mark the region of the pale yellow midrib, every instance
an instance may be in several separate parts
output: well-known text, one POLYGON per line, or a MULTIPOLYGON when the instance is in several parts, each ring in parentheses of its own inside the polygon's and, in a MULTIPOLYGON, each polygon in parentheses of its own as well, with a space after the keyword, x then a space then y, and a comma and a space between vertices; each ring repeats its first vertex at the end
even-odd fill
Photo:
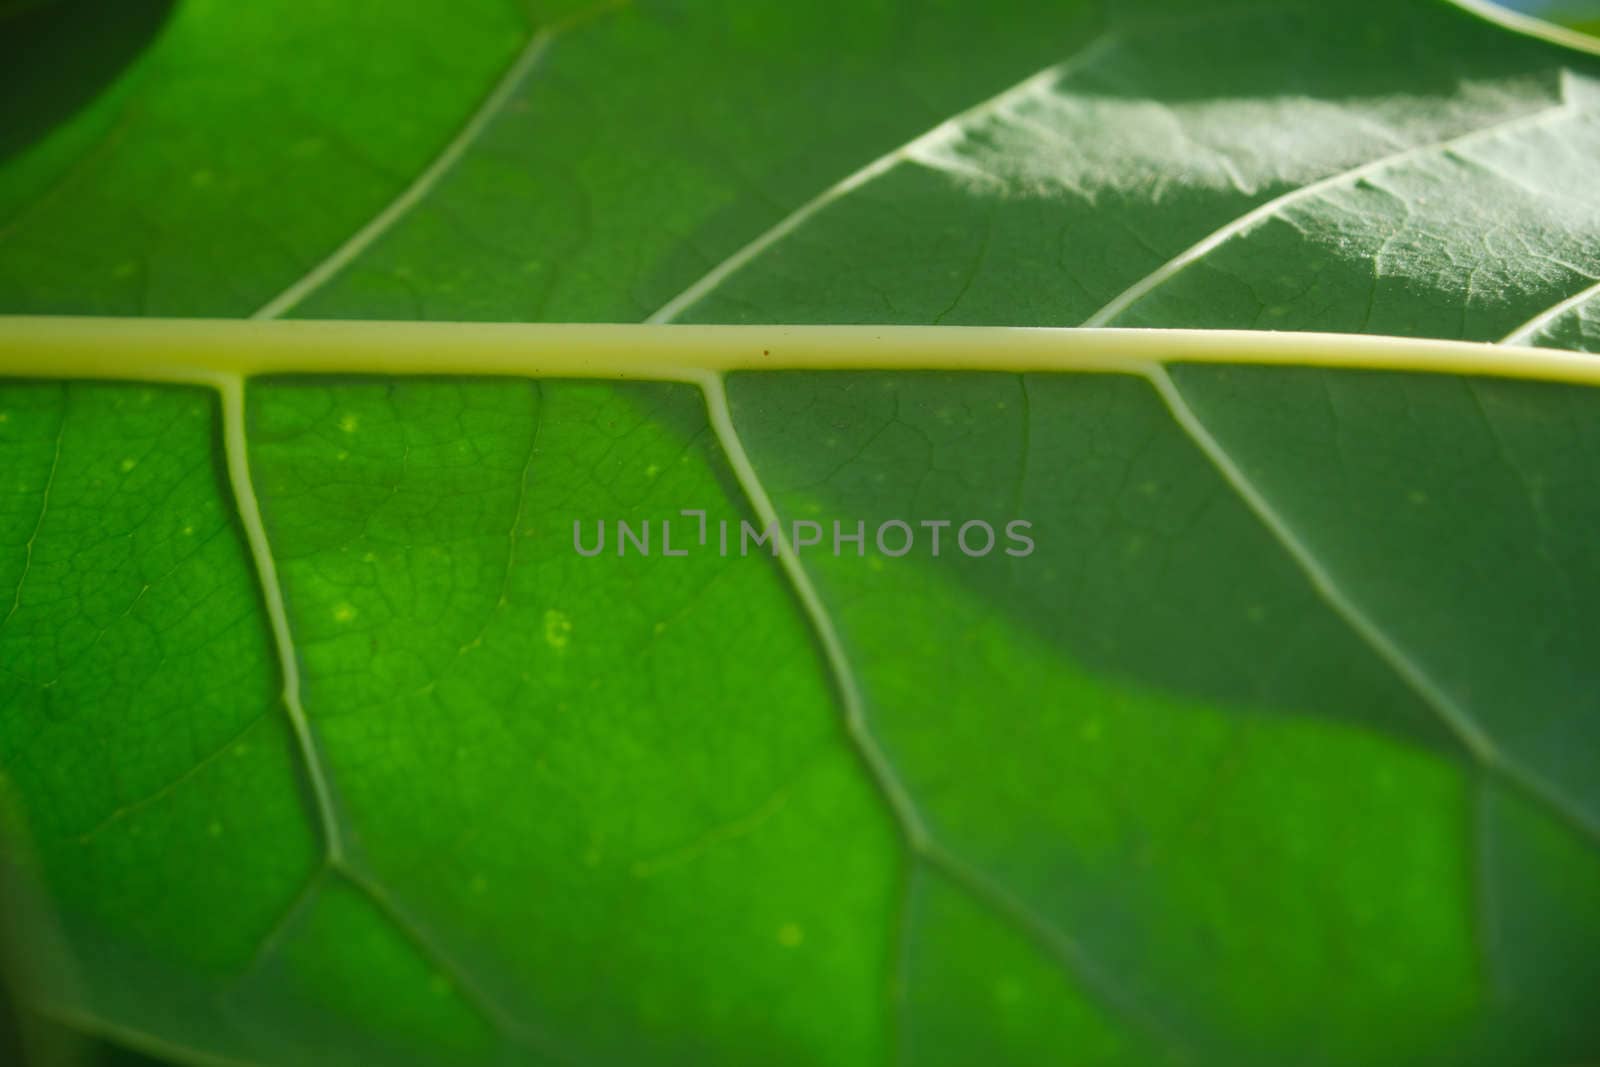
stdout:
POLYGON ((461 323, 352 321, 276 321, 0 316, 0 377, 188 383, 216 388, 226 379, 273 375, 499 376, 672 381, 700 385, 709 372, 804 370, 1144 373, 1152 365, 1180 363, 1310 366, 1340 369, 1439 373, 1600 385, 1600 357, 1569 351, 1469 342, 1343 334, 1217 330, 932 326, 767 326, 461 323))

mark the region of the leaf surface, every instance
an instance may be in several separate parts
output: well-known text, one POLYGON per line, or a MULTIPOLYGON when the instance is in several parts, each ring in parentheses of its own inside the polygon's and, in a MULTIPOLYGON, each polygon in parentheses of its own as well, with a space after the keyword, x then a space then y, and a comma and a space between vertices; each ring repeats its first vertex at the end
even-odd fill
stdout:
MULTIPOLYGON (((55 1015, 180 1058, 273 1063, 1568 1063, 1597 1053, 1585 993, 1600 981, 1600 691, 1590 662, 1600 600, 1600 398, 1580 358, 1318 339, 1093 334, 599 333, 12 321, 0 328, 0 592, 0 808, 55 923, 35 997, 55 1015), (865 551, 581 557, 572 522, 690 523, 683 507, 717 522, 863 522, 865 551), (870 533, 891 520, 1032 520, 1031 557, 883 549, 870 533)), ((482 2, 349 46, 363 11, 258 7, 293 69, 266 85, 243 76, 263 38, 206 5, 185 5, 122 86, 0 170, 0 300, 8 311, 326 318, 1275 328, 1592 348, 1600 73, 1595 57, 1444 4, 1192 5, 637 6, 538 12, 518 53, 515 11, 482 2)))

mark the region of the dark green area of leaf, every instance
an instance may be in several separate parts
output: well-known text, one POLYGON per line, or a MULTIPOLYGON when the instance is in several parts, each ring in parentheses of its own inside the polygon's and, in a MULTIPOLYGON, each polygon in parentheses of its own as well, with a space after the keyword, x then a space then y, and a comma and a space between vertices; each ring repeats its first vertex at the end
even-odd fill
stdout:
POLYGON ((103 92, 146 48, 170 13, 173 0, 56 0, 48 4, 27 5, 14 12, 0 9, 0 107, 7 119, 0 127, 0 165, 63 123, 103 92))

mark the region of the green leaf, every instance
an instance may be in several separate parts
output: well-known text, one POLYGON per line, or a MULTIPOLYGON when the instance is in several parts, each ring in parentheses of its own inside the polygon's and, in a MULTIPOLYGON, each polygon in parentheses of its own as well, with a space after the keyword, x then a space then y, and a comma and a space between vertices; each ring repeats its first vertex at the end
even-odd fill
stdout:
POLYGON ((1544 40, 1450 4, 1048 5, 656 5, 537 11, 522 43, 509 5, 184 5, 117 85, 0 168, 0 305, 11 312, 451 320, 458 324, 232 324, 17 318, 0 324, 0 812, 25 875, 30 999, 47 1016, 180 1060, 266 1064, 682 1063, 1571 1064, 1600 1054, 1589 1002, 1600 983, 1600 548, 1600 420, 1596 344, 1600 60, 1554 31, 1544 40), (662 555, 659 525, 689 507, 717 523, 862 522, 865 549, 662 555), (947 538, 900 558, 870 542, 891 520, 1030 520, 1036 551, 969 558, 947 538), (653 524, 656 552, 584 558, 571 530, 597 521, 653 524), (1216 332, 787 329, 771 323, 1193 327, 1216 332), (460 320, 752 322, 749 328, 474 327, 460 320))

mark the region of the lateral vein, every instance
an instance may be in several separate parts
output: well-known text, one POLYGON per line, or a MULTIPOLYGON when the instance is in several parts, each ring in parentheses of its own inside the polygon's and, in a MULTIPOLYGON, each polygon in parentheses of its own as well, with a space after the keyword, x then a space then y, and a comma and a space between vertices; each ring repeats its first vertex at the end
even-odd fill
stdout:
POLYGON ((921 150, 959 133, 964 123, 1002 109, 1010 100, 1034 90, 1039 84, 1063 78, 1076 69, 1091 64, 1119 38, 1112 30, 1097 35, 1069 58, 1038 71, 1022 81, 940 123, 910 141, 873 160, 809 200, 729 256, 644 321, 651 324, 670 323, 761 254, 836 201, 888 172, 899 163, 916 159, 921 150))
POLYGON ((1600 829, 1572 808, 1556 790, 1506 755, 1478 722, 1416 660, 1340 587, 1339 582, 1236 462, 1190 406, 1163 366, 1157 363, 1144 372, 1180 426, 1290 556, 1318 594, 1350 629, 1381 658, 1462 744, 1481 767, 1519 789, 1581 835, 1600 843, 1600 829))
POLYGON ((930 837, 919 812, 867 723, 861 691, 835 625, 820 596, 783 529, 782 520, 752 464, 731 419, 724 380, 721 374, 706 374, 699 383, 706 397, 709 420, 737 481, 763 526, 773 528, 777 559, 807 617, 819 643, 841 701, 846 732, 888 805, 909 847, 916 853, 924 848, 930 837))
POLYGON ((458 133, 404 191, 318 265, 252 314, 251 319, 273 319, 283 316, 335 276, 413 210, 454 167, 542 60, 555 36, 572 25, 616 4, 607 3, 536 32, 458 133))
POLYGON ((277 656, 283 687, 281 696, 310 785, 324 839, 328 863, 342 867, 348 859, 345 836, 320 748, 302 703, 300 671, 279 576, 249 468, 244 408, 244 378, 232 375, 218 380, 223 418, 223 442, 229 480, 257 574, 277 656))
POLYGON ((1286 208, 1335 188, 1352 183, 1390 167, 1432 154, 1446 152, 1477 140, 1498 135, 1526 126, 1535 126, 1578 112, 1569 99, 1558 103, 1443 140, 1402 150, 1328 176, 1268 200, 1217 229, 1126 288, 1083 322, 1084 327, 1106 327, 1135 303, 1229 240, 1244 235, 1283 213, 1286 208))
POLYGON ((325 844, 323 864, 295 899, 280 924, 258 950, 255 965, 276 947, 288 926, 306 906, 325 872, 338 873, 386 915, 403 936, 471 998, 502 1035, 523 1045, 544 1045, 545 1039, 522 1024, 423 932, 380 883, 352 861, 331 778, 301 698, 301 678, 281 583, 249 469, 244 413, 244 378, 230 375, 215 382, 222 396, 224 448, 230 483, 258 577, 283 680, 282 699, 311 789, 325 844))
POLYGON ((40 509, 34 526, 26 542, 24 563, 16 585, 13 601, 4 618, 0 620, 0 628, 7 624, 20 607, 24 587, 31 571, 36 541, 42 529, 49 506, 50 497, 59 468, 67 421, 67 390, 62 390, 63 401, 61 415, 55 440, 52 461, 42 496, 40 509))
POLYGON ((87 843, 115 824, 171 796, 220 760, 263 722, 265 716, 258 714, 221 744, 200 758, 180 774, 157 789, 137 799, 123 803, 88 830, 78 836, 79 844, 87 843))
POLYGON ((163 1038, 151 1032, 115 1022, 92 1011, 41 1000, 29 1000, 28 1007, 41 1016, 82 1033, 102 1037, 127 1047, 167 1061, 190 1064, 196 1067, 258 1067, 254 1062, 217 1055, 163 1038))
POLYGON ((1530 344, 1542 328, 1557 320, 1567 313, 1592 300, 1600 301, 1600 281, 1549 307, 1522 324, 1500 339, 1497 343, 1511 345, 1530 344))
POLYGON ((1452 733, 1484 766, 1497 766, 1504 760, 1490 736, 1340 587, 1339 583, 1194 412, 1163 366, 1157 364, 1145 373, 1175 420, 1301 570, 1324 602, 1417 693, 1452 733))
POLYGON ((922 854, 929 865, 944 875, 955 885, 1012 924, 1062 970, 1080 980, 1110 1007, 1154 1039, 1174 1050, 1182 1050, 1187 1046, 1163 1020, 1155 1015, 1088 953, 1082 944, 1047 919, 976 865, 968 863, 941 845, 933 844, 922 854))
MULTIPOLYGON (((907 863, 927 862, 947 875, 953 883, 1017 927, 1059 965, 1094 989, 1109 1006, 1166 1043, 1177 1045, 1176 1040, 1135 998, 1119 986, 1089 955, 1082 945, 1001 887, 978 868, 952 853, 935 838, 873 731, 866 715, 861 689, 830 613, 785 533, 780 517, 753 465, 732 422, 723 374, 709 373, 701 380, 711 425, 740 486, 763 526, 772 528, 778 561, 811 624, 840 698, 846 737, 888 806, 908 852, 907 863)), ((909 931, 900 931, 899 938, 909 938, 909 931)), ((898 921, 908 921, 903 910, 898 921)))

